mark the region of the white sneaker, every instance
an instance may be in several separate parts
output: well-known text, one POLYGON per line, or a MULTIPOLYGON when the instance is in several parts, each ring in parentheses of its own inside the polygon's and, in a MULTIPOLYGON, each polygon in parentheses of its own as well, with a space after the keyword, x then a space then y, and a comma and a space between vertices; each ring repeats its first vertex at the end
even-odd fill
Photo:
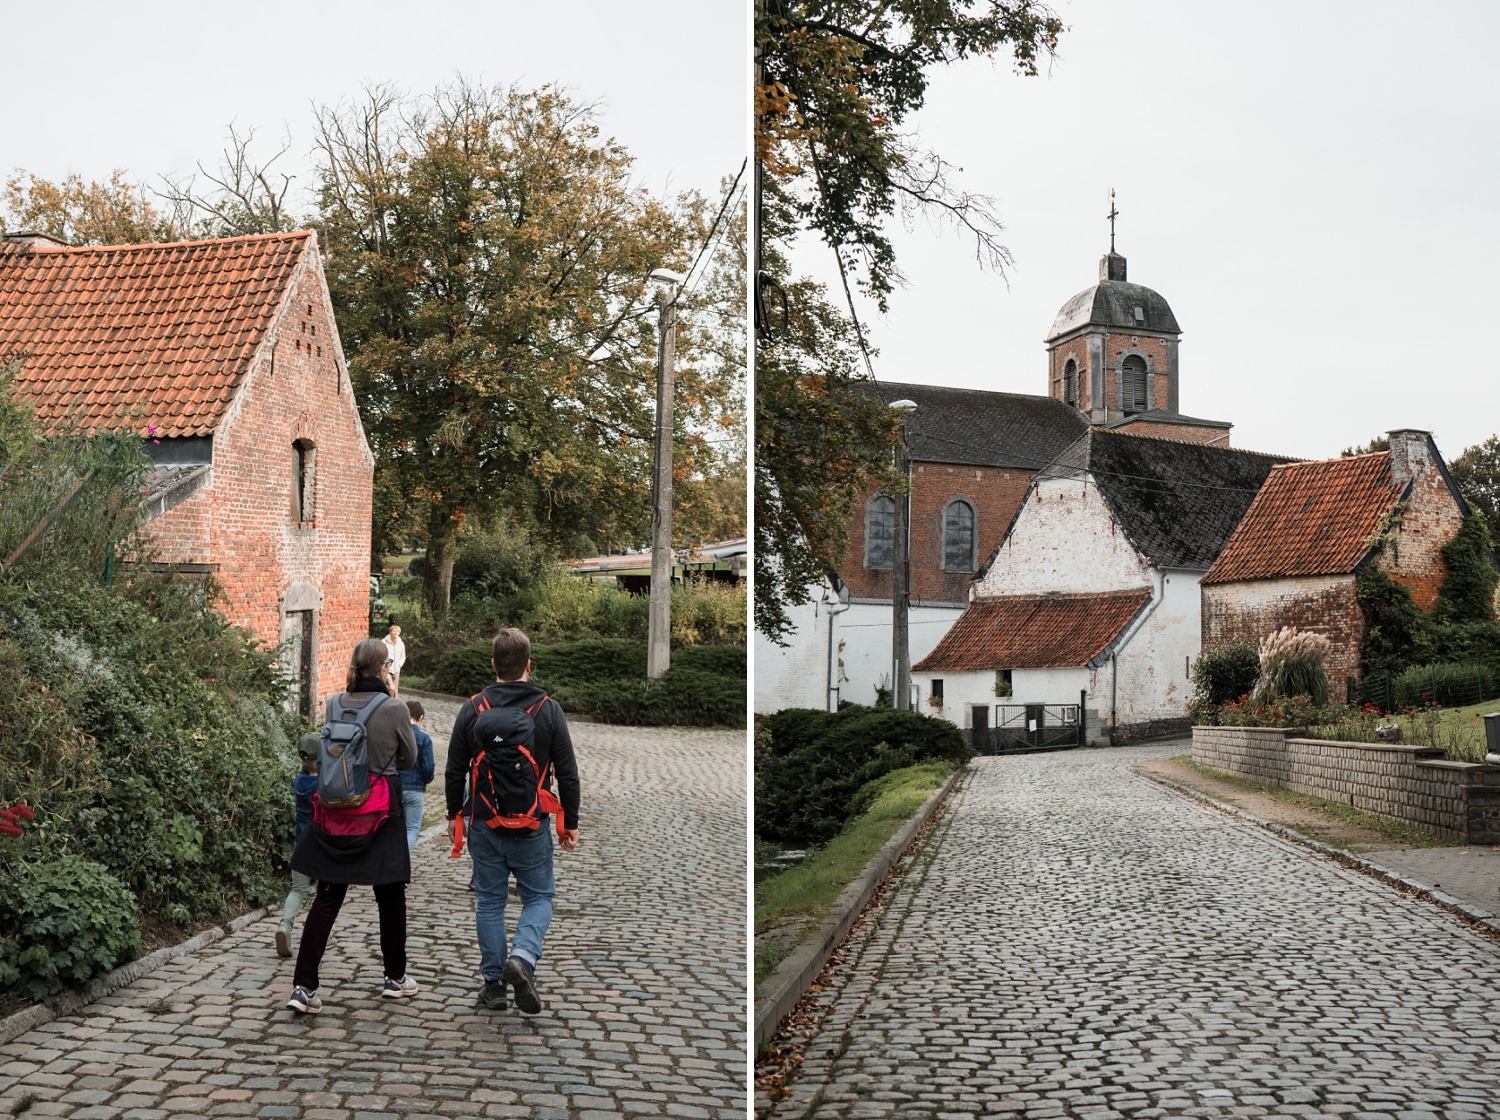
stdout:
POLYGON ((402 998, 411 996, 417 993, 418 985, 408 975, 404 975, 400 980, 394 980, 390 978, 385 979, 381 994, 383 997, 394 998, 402 998))

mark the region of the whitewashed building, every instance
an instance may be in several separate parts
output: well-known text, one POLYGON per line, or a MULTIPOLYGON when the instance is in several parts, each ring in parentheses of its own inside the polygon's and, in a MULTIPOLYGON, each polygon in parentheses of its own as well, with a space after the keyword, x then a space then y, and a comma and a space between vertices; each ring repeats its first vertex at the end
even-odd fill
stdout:
POLYGON ((1185 724, 1191 666, 1201 647, 1200 579, 1221 551, 1273 466, 1285 460, 1257 453, 1093 429, 1037 476, 1009 530, 974 581, 969 607, 933 650, 912 667, 924 708, 972 731, 977 745, 1005 748, 1054 745, 1080 735, 1087 742, 1107 741, 1185 724))

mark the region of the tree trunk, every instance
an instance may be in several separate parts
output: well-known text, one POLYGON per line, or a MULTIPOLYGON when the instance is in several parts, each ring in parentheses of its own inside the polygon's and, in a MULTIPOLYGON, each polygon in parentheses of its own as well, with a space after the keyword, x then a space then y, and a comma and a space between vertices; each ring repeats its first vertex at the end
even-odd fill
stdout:
POLYGON ((451 521, 445 518, 435 525, 430 525, 423 581, 424 600, 433 619, 439 621, 445 620, 450 605, 455 546, 451 521))

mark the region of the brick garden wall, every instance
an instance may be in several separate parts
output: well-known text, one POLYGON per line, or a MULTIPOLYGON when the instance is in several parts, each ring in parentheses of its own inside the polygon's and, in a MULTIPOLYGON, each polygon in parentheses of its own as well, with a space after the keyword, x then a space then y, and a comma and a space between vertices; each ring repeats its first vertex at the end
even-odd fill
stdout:
POLYGON ((1344 698, 1346 676, 1359 676, 1359 646, 1364 634, 1364 619, 1356 598, 1354 576, 1322 576, 1208 585, 1202 588, 1202 646, 1206 649, 1224 642, 1240 640, 1256 644, 1283 626, 1319 633, 1331 640, 1332 649, 1327 665, 1331 695, 1338 699, 1344 698))
POLYGON ((1477 844, 1500 844, 1500 767, 1445 761, 1438 748, 1405 745, 1335 742, 1302 738, 1284 728, 1194 727, 1192 760, 1200 765, 1414 824, 1438 834, 1477 844))

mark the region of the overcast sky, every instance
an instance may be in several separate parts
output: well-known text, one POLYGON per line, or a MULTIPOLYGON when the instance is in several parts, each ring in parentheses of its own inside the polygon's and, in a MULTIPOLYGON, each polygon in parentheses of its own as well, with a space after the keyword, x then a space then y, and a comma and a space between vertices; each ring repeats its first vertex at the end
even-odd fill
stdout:
POLYGON ((1093 284, 1108 241, 1108 190, 1117 189, 1119 251, 1128 258, 1129 278, 1164 295, 1182 328, 1180 408, 1189 415, 1231 421, 1234 446, 1322 458, 1397 426, 1431 429, 1447 459, 1500 429, 1500 378, 1488 353, 1500 259, 1500 3, 1445 3, 1421 9, 1382 0, 1224 4, 1190 0, 1064 0, 1055 7, 1069 27, 1049 76, 1016 79, 1003 64, 967 63, 938 74, 917 123, 924 142, 964 169, 962 184, 995 197, 1016 262, 1008 281, 976 268, 970 243, 922 223, 898 237, 898 256, 911 286, 894 294, 890 316, 873 320, 878 378, 1028 393, 1046 393, 1044 337, 1063 302, 1093 284))
POLYGON ((22 168, 51 180, 73 171, 102 180, 116 167, 150 183, 163 173, 189 173, 199 160, 214 168, 230 121, 258 129, 258 139, 272 144, 289 126, 299 161, 305 161, 312 136, 312 106, 356 97, 362 85, 391 81, 412 93, 428 92, 460 73, 486 84, 563 85, 581 100, 598 102, 603 129, 635 154, 640 182, 656 190, 693 188, 718 198, 720 177, 736 173, 748 144, 748 18, 745 0, 652 0, 640 5, 607 0, 538 3, 521 0, 262 0, 258 3, 52 1, 5 7, 6 61, 0 68, 0 171, 22 168))

